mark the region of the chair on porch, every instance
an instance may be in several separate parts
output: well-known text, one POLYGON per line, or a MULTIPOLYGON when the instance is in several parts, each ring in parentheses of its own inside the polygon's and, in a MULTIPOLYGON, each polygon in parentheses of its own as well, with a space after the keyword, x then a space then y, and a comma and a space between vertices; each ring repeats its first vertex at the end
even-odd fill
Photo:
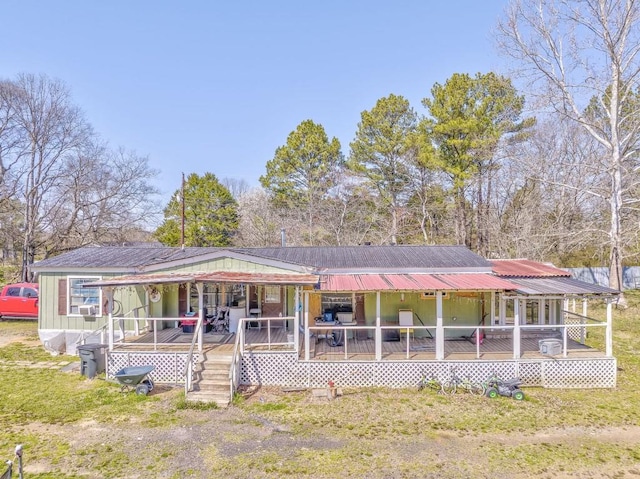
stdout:
POLYGON ((415 339, 413 325, 414 327, 413 318, 413 310, 399 310, 399 325, 404 328, 400 330, 400 335, 404 334, 411 335, 411 337, 415 339))

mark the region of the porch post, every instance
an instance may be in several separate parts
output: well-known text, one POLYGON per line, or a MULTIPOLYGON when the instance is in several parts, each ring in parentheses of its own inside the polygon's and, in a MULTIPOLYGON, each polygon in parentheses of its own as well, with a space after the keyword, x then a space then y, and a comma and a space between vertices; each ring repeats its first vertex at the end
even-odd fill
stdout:
POLYGON ((113 288, 109 287, 104 289, 107 295, 108 306, 107 304, 108 312, 108 345, 109 351, 113 351, 114 342, 114 338, 113 315, 112 316, 113 308, 113 299, 114 295, 113 292, 113 288))
POLYGON ((380 291, 376 291, 376 321, 375 344, 375 359, 379 362, 382 358, 382 341, 381 318, 381 296, 380 291))
POLYGON ((304 300, 303 299, 304 307, 304 334, 305 360, 309 362, 310 356, 310 342, 309 319, 309 292, 306 290, 303 294, 304 300))
POLYGON ((504 296, 504 294, 500 294, 499 303, 499 324, 503 327, 506 323, 506 300, 504 296))
POLYGON ((612 357, 613 340, 612 335, 612 300, 607 298, 606 320, 607 322, 605 338, 606 338, 606 348, 605 353, 606 357, 612 357))
POLYGON ((520 300, 517 296, 514 300, 514 319, 513 342, 514 340, 513 349, 513 355, 514 359, 519 359, 521 355, 521 349, 520 326, 520 300))
POLYGON ((545 299, 543 298, 539 298, 538 303, 538 324, 543 326, 546 322, 545 299))
POLYGON ((552 326, 557 324, 557 314, 558 300, 556 299, 552 299, 550 300, 549 301, 549 322, 552 326))
POLYGON ((299 350, 299 337, 300 315, 301 306, 300 301, 300 287, 296 285, 295 290, 294 307, 295 307, 293 331, 294 341, 294 349, 297 353, 299 350))
POLYGON ((200 326, 199 327, 197 332, 198 336, 198 351, 202 353, 203 347, 203 341, 204 311, 203 287, 203 283, 199 282, 195 284, 196 286, 198 294, 198 303, 199 319, 197 322, 196 327, 200 326))
POLYGON ((490 307, 490 311, 491 319, 489 323, 493 327, 496 323, 496 309, 495 307, 496 293, 495 291, 491 291, 490 296, 490 300, 491 302, 490 307))
POLYGON ((443 310, 442 295, 442 291, 436 291, 436 360, 444 360, 444 343, 445 337, 443 323, 443 310))
POLYGON ((583 297, 582 302, 582 315, 585 317, 587 317, 588 312, 587 311, 588 301, 586 297, 583 297))

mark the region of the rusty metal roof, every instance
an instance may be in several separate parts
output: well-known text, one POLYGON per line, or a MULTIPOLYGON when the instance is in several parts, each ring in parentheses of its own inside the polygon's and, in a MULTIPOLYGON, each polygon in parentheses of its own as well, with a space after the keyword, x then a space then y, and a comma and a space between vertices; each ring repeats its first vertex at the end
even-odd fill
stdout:
POLYGON ((517 285, 489 274, 479 273, 470 273, 468 274, 444 274, 440 275, 428 274, 340 274, 320 275, 320 290, 325 291, 382 291, 387 290, 398 291, 469 290, 482 291, 517 290, 517 285))
POLYGON ((490 260, 493 272, 499 276, 506 277, 571 277, 570 273, 564 270, 557 268, 552 265, 547 264, 524 259, 516 259, 512 260, 506 259, 500 259, 498 260, 490 260))
POLYGON ((294 285, 315 285, 318 281, 318 276, 309 274, 293 274, 242 272, 243 273, 220 271, 216 272, 174 273, 128 275, 105 279, 84 284, 83 287, 97 287, 154 284, 187 283, 205 282, 239 284, 271 284, 294 285))

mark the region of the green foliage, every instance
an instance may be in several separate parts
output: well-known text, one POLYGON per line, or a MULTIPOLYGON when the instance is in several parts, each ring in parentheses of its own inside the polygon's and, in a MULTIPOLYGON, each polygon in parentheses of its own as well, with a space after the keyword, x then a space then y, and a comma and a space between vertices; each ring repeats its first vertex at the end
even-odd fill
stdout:
MULTIPOLYGON (((184 187, 184 214, 185 228, 184 235, 185 245, 201 247, 210 246, 229 246, 238 227, 238 207, 237 203, 227 188, 219 182, 215 175, 211 173, 205 173, 202 177, 192 172, 186 180, 184 187)), ((180 246, 182 204, 180 200, 181 190, 176 190, 164 211, 164 221, 154 234, 157 239, 165 245, 174 246, 180 246)))
POLYGON ((261 185, 271 194, 276 206, 304 208, 315 205, 326 196, 328 192, 336 183, 344 161, 339 140, 335 137, 329 140, 323 126, 315 123, 311 120, 304 120, 288 137, 285 145, 277 148, 274 158, 267 162, 265 175, 260 177, 261 185))
POLYGON ((352 171, 365 177, 368 181, 388 204, 395 205, 399 196, 405 192, 409 177, 409 170, 407 164, 408 156, 417 154, 411 140, 417 125, 417 115, 408 102, 404 97, 391 94, 387 97, 379 99, 371 110, 362 112, 361 118, 354 141, 350 145, 351 150, 348 166, 352 171))
POLYGON ((518 133, 533 125, 533 119, 519 120, 524 104, 524 97, 518 95, 510 80, 492 73, 478 74, 473 78, 467 74, 455 74, 442 85, 437 83, 431 89, 432 98, 423 98, 423 104, 428 110, 430 117, 425 124, 427 134, 437 149, 437 153, 434 157, 439 167, 451 177, 455 187, 462 186, 477 173, 483 162, 492 159, 499 141, 506 134, 518 133))
POLYGON ((411 164, 419 157, 414 138, 417 125, 417 115, 405 98, 391 94, 387 97, 379 99, 371 110, 362 112, 355 138, 350 145, 351 150, 347 168, 365 179, 366 183, 378 196, 391 217, 390 234, 392 243, 396 243, 399 224, 399 212, 409 194, 409 185, 411 181, 411 164))

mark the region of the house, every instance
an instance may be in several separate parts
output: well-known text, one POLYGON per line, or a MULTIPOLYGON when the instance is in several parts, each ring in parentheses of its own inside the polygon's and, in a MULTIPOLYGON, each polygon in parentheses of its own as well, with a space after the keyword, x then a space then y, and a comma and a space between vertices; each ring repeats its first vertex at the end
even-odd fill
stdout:
POLYGON ((487 260, 461 246, 378 246, 243 248, 173 248, 154 245, 86 247, 34 264, 40 286, 39 335, 46 347, 74 353, 77 346, 87 341, 107 343, 107 374, 112 377, 119 368, 130 365, 155 364, 154 380, 183 384, 189 393, 206 384, 207 370, 222 362, 222 371, 212 372, 230 393, 239 384, 323 386, 329 379, 343 386, 406 386, 415 385, 426 368, 446 379, 453 368, 479 380, 497 372, 505 376, 520 376, 527 384, 554 387, 615 387, 616 365, 611 342, 611 306, 619 291, 574 280, 562 269, 526 260, 487 260), (607 305, 607 321, 597 321, 587 316, 588 299, 602 299, 607 305), (582 312, 576 313, 575 300, 582 302, 582 312))

